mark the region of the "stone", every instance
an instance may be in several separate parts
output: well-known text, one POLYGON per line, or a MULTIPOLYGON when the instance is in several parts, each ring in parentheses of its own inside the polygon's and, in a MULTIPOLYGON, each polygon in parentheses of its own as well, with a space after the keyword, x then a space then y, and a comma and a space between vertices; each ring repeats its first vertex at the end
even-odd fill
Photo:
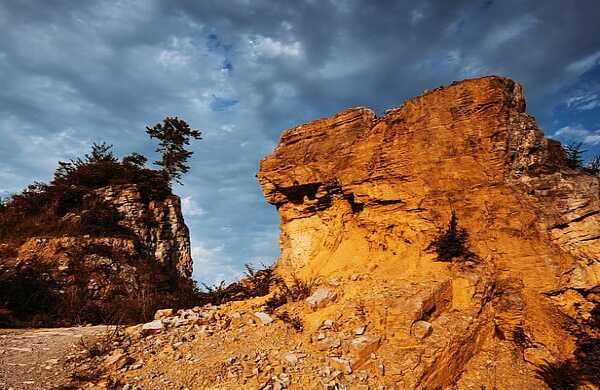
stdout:
POLYGON ((352 374, 352 369, 351 362, 347 359, 335 357, 331 357, 333 358, 330 358, 330 363, 331 367, 337 370, 339 370, 345 374, 352 374))
POLYGON ((312 310, 316 310, 326 306, 337 298, 337 293, 333 289, 325 287, 319 287, 310 297, 306 298, 306 302, 312 310))
POLYGON ((133 362, 133 358, 127 355, 121 350, 117 350, 113 351, 110 355, 106 357, 104 361, 106 365, 111 367, 117 370, 120 369, 133 362))
POLYGON ((143 324, 141 331, 144 335, 160 333, 164 328, 163 322, 160 320, 156 320, 143 324))
POLYGON ((332 329, 334 322, 333 320, 329 319, 326 320, 321 323, 320 328, 325 329, 332 329))
POLYGON ((420 339, 423 339, 431 335, 433 331, 433 327, 431 323, 427 322, 428 321, 419 320, 414 323, 412 327, 412 334, 416 337, 420 339))
MULTIPOLYGON (((276 206, 279 215, 281 253, 277 266, 283 276, 317 277, 324 282, 343 274, 356 283, 343 283, 335 291, 344 293, 344 304, 353 305, 359 298, 372 307, 353 311, 348 315, 394 324, 385 336, 393 337, 405 358, 387 369, 407 388, 417 388, 414 377, 424 378, 419 388, 444 388, 450 379, 461 377, 459 388, 468 388, 469 379, 490 377, 483 367, 471 362, 486 361, 483 346, 498 342, 481 329, 496 329, 512 345, 500 359, 489 383, 515 383, 518 388, 543 388, 534 371, 542 367, 537 358, 533 369, 514 370, 527 365, 518 342, 547 348, 548 361, 565 361, 579 337, 564 327, 558 317, 567 316, 586 328, 583 308, 595 303, 591 299, 600 279, 600 178, 568 167, 560 142, 544 137, 534 118, 527 113, 523 87, 506 77, 487 76, 429 90, 380 116, 367 107, 356 107, 285 130, 273 152, 262 160, 257 176, 266 201, 276 206), (454 212, 459 227, 469 233, 468 248, 474 256, 456 256, 451 264, 438 262, 437 253, 426 249, 448 226, 454 212), (424 318, 436 325, 436 343, 421 343, 419 351, 408 352, 416 341, 429 336, 432 328, 424 323, 412 324, 424 318), (442 361, 470 361, 468 366, 449 364, 444 374, 427 369, 442 361), (568 291, 578 291, 582 296, 575 307, 568 291), (514 339, 512 335, 520 329, 536 329, 514 339), (520 356, 512 362, 507 360, 510 355, 520 356), (493 317, 486 308, 493 306, 493 317)), ((310 299, 313 311, 331 302, 310 299)))
POLYGON ((164 318, 173 316, 174 312, 173 309, 160 309, 162 310, 157 310, 154 316, 155 321, 156 320, 160 320, 164 318))
POLYGON ((356 358, 353 366, 356 367, 357 366, 369 358, 372 353, 376 351, 379 347, 381 342, 381 337, 373 335, 364 335, 356 337, 352 340, 351 345, 351 350, 354 357, 356 358))
POLYGON ((273 318, 268 314, 264 312, 255 312, 254 314, 264 325, 268 325, 272 323, 273 322, 273 318))
POLYGON ((294 366, 298 363, 298 357, 295 353, 291 353, 291 352, 284 355, 284 360, 291 365, 294 366))
POLYGON ((367 326, 365 325, 361 325, 355 328, 354 329, 354 334, 357 335, 363 335, 365 333, 367 326))

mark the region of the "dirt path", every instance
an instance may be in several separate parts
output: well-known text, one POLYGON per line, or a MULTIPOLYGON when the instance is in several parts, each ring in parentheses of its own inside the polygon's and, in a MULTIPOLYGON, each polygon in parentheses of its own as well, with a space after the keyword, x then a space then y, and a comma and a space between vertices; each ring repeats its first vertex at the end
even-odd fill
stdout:
POLYGON ((47 329, 0 329, 0 390, 25 390, 51 389, 67 383, 74 359, 83 351, 79 344, 82 337, 92 339, 104 333, 107 326, 91 326, 89 327, 57 328, 47 329))

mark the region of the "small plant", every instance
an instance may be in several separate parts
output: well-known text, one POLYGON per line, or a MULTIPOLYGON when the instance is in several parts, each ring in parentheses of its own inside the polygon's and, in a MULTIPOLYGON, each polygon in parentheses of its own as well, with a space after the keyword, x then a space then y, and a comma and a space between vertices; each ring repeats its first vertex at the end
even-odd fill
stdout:
POLYGON ((461 259, 465 260, 474 258, 474 254, 467 248, 468 240, 468 232, 463 228, 458 228, 458 218, 453 210, 448 227, 445 231, 440 233, 428 246, 426 250, 433 250, 436 252, 438 261, 449 262, 457 259, 461 259))
POLYGON ((598 153, 589 161, 586 167, 586 170, 590 173, 594 175, 600 175, 600 153, 598 153))
POLYGON ((579 371, 574 363, 568 360, 554 364, 546 362, 542 367, 537 370, 537 376, 541 379, 553 390, 574 390, 578 388, 579 384, 581 384, 581 376, 579 371))
POLYGON ((582 149, 583 143, 580 142, 576 143, 567 144, 564 149, 566 156, 566 163, 569 168, 575 169, 579 169, 583 167, 583 159, 582 157, 585 152, 586 151, 582 149))
POLYGON ((303 331, 304 327, 303 323, 300 317, 299 317, 295 315, 291 315, 286 311, 276 315, 276 317, 292 327, 295 331, 299 333, 303 331))
POLYGON ((272 297, 269 298, 265 304, 267 312, 272 312, 279 307, 287 303, 298 301, 309 297, 316 283, 315 279, 310 279, 307 281, 300 280, 296 275, 292 275, 291 280, 289 284, 279 280, 279 288, 272 297))
POLYGON ((113 348, 113 342, 116 340, 121 328, 119 324, 112 327, 107 326, 103 334, 96 338, 91 338, 93 339, 87 341, 85 337, 81 337, 79 342, 79 346, 87 353, 88 357, 92 357, 103 356, 110 352, 113 348))

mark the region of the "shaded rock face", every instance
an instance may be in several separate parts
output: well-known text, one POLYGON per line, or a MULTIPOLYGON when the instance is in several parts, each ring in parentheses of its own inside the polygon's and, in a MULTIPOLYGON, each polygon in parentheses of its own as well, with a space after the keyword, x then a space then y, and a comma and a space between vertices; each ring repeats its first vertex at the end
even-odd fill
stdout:
POLYGON ((421 388, 486 386, 500 388, 547 388, 538 372, 566 361, 585 366, 575 373, 589 383, 589 363, 581 352, 581 339, 598 341, 597 329, 588 325, 600 300, 600 206, 599 179, 567 168, 559 142, 544 138, 534 119, 526 113, 522 88, 510 79, 486 76, 429 91, 378 117, 368 108, 356 108, 285 131, 273 153, 261 161, 258 177, 266 200, 278 208, 281 225, 281 256, 277 264, 280 272, 307 278, 349 278, 339 291, 339 306, 360 299, 373 322, 379 323, 385 335, 377 353, 392 356, 401 350, 404 359, 395 359, 386 370, 406 388, 421 388), (426 249, 431 241, 447 224, 454 210, 460 226, 469 232, 469 248, 481 259, 474 263, 448 264, 435 261, 435 255, 426 249), (427 321, 436 331, 418 342, 410 331, 416 321, 427 321))
MULTIPOLYGON (((22 301, 23 310, 18 313, 0 313, 0 323, 10 324, 51 325, 64 325, 85 322, 100 323, 142 321, 153 314, 156 308, 176 303, 178 295, 191 286, 192 261, 191 257, 189 233, 182 216, 179 197, 171 195, 161 200, 148 200, 143 197, 136 185, 121 185, 97 189, 94 195, 103 202, 103 208, 114 210, 119 218, 105 233, 72 236, 55 236, 33 237, 20 244, 14 257, 4 259, 0 266, 0 271, 4 273, 2 297, 15 296, 15 284, 25 284, 22 288, 31 291, 32 299, 25 296, 16 299, 22 301)), ((66 213, 63 220, 76 222, 92 210, 66 213)))
POLYGON ((95 191, 101 198, 115 207, 122 217, 121 224, 125 227, 132 230, 141 244, 144 252, 165 268, 180 277, 187 278, 191 277, 192 265, 189 231, 183 219, 180 200, 177 196, 172 195, 161 201, 144 201, 139 191, 135 185, 124 185, 105 188, 95 191))

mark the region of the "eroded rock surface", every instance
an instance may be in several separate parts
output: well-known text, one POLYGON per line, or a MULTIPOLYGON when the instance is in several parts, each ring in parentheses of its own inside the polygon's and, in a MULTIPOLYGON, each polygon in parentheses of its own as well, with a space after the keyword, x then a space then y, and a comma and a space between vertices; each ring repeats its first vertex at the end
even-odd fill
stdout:
POLYGON ((404 358, 391 363, 388 369, 407 387, 434 388, 458 383, 461 388, 476 383, 511 383, 505 388, 536 388, 543 385, 533 372, 546 362, 559 362, 572 359, 579 340, 564 322, 583 323, 597 303, 600 272, 600 210, 598 178, 566 168, 559 143, 543 137, 533 118, 526 113, 522 87, 507 78, 484 77, 429 91, 378 117, 368 108, 356 108, 285 131, 275 151, 262 161, 258 177, 267 201, 277 206, 280 216, 282 253, 278 265, 283 272, 310 277, 350 276, 354 273, 368 271, 370 281, 344 287, 344 301, 364 296, 365 305, 380 315, 388 334, 379 351, 387 355, 402 349, 404 358), (454 266, 435 262, 435 255, 425 250, 439 230, 447 224, 453 209, 470 235, 470 247, 482 260, 477 264, 454 266), (417 344, 409 332, 412 323, 423 320, 430 322, 436 331, 417 344), (478 355, 493 353, 493 363, 478 363, 478 355), (494 365, 493 379, 487 379, 491 374, 486 364, 494 365))

